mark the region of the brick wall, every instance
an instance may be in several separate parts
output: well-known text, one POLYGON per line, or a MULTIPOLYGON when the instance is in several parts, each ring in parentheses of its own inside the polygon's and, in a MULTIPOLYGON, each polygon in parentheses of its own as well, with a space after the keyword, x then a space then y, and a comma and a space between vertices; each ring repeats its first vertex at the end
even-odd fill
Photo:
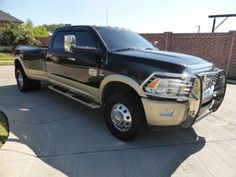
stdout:
POLYGON ((141 34, 141 35, 148 40, 153 43, 155 40, 159 41, 158 46, 160 50, 172 51, 198 56, 207 60, 214 63, 217 67, 225 69, 228 76, 228 78, 236 79, 236 31, 231 31, 228 33, 199 33, 201 34, 195 33, 177 33, 167 32, 163 33, 141 34))
POLYGON ((39 42, 40 41, 41 44, 40 45, 44 46, 48 46, 50 39, 50 37, 38 37, 36 38, 39 42))

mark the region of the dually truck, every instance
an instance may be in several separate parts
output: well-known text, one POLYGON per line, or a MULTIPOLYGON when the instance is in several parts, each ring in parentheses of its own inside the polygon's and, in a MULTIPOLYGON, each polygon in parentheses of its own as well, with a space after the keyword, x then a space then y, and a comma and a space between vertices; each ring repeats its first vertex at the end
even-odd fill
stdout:
POLYGON ((18 46, 15 50, 15 76, 19 90, 23 92, 32 91, 41 88, 41 81, 48 82, 48 87, 53 90, 94 109, 103 108, 104 110, 106 124, 113 135, 122 140, 126 141, 131 140, 136 137, 138 133, 146 127, 153 127, 180 126, 186 128, 191 127, 196 121, 200 120, 218 109, 224 98, 226 87, 226 79, 225 72, 206 60, 193 56, 177 53, 158 50, 150 43, 138 34, 129 30, 117 28, 98 26, 70 26, 56 29, 52 37, 48 47, 18 46))

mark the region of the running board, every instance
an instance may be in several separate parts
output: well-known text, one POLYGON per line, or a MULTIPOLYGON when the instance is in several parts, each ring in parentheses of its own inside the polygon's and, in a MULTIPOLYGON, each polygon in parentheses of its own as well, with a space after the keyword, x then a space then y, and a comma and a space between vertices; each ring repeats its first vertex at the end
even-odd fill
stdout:
POLYGON ((66 90, 62 89, 61 88, 56 86, 50 86, 52 85, 48 86, 48 88, 54 91, 67 97, 76 101, 89 107, 93 109, 97 109, 101 108, 101 104, 100 106, 99 104, 88 99, 79 95, 73 93, 66 90))

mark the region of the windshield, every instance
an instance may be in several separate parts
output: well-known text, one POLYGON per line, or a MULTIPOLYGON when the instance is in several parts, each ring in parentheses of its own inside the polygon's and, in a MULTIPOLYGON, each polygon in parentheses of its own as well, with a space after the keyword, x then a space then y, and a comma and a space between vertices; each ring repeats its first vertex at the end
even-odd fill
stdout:
POLYGON ((146 40, 138 34, 134 32, 128 30, 105 27, 96 27, 97 30, 100 35, 103 39, 107 46, 110 50, 151 50, 155 50, 155 48, 146 40))

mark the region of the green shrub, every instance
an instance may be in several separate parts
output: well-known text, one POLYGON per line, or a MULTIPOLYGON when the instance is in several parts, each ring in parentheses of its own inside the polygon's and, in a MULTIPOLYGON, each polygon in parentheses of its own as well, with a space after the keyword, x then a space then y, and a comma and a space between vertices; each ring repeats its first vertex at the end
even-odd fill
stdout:
POLYGON ((12 50, 13 49, 18 45, 39 45, 40 43, 40 42, 36 40, 32 30, 23 25, 19 25, 11 23, 10 24, 4 25, 4 26, 0 28, 0 44, 3 45, 8 46, 12 46, 12 50))
POLYGON ((34 26, 33 22, 29 19, 28 19, 26 23, 22 25, 29 31, 31 31, 34 37, 48 37, 48 31, 46 27, 44 26, 39 26, 41 25, 37 26, 34 26))

